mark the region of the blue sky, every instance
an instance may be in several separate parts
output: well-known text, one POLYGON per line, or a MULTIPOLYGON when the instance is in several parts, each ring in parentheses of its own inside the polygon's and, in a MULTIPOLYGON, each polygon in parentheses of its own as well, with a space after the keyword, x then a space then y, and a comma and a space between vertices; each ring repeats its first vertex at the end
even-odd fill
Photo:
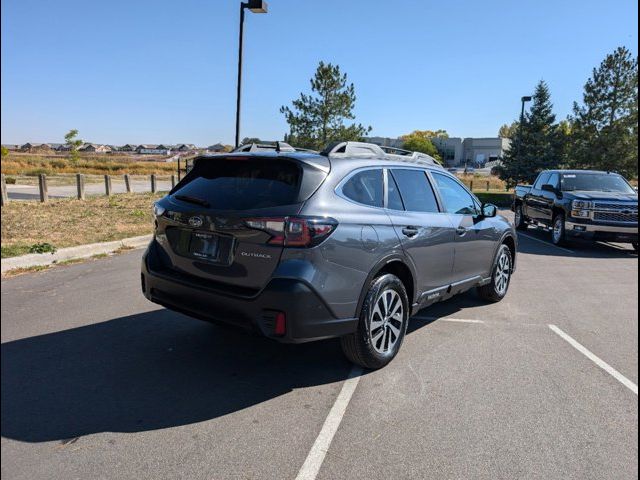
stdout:
MULTIPOLYGON (((247 14, 245 26, 245 53, 241 136, 280 139, 288 128, 278 108, 309 89, 309 80, 320 60, 339 64, 356 86, 358 122, 373 126, 373 135, 397 136, 415 129, 445 129, 453 136, 495 136, 500 125, 518 116, 520 96, 531 92, 539 79, 549 82, 557 115, 562 118, 570 112, 573 101, 580 99, 584 82, 607 53, 624 44, 637 54, 638 32, 638 4, 633 0, 477 1, 270 0, 268 15, 247 14)), ((61 142, 68 129, 77 128, 84 140, 105 143, 195 143, 199 145, 233 142, 239 0, 112 0, 108 1, 64 0, 2 0, 1 143, 20 143, 28 141, 61 142)))

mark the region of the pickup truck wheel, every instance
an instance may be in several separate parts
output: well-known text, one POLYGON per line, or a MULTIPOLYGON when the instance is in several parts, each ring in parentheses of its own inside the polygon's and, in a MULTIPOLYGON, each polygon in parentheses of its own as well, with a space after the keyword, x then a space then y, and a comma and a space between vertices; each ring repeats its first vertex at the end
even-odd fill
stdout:
POLYGON ((409 303, 405 287, 399 278, 391 274, 385 274, 375 278, 370 287, 362 307, 357 329, 355 333, 341 337, 341 345, 345 356, 352 362, 369 369, 379 369, 388 364, 397 354, 403 341, 407 329, 409 314, 409 303))
POLYGON ((510 284, 511 276, 513 269, 513 260, 510 249, 507 245, 503 244, 499 249, 492 274, 492 278, 490 283, 486 285, 477 288, 479 296, 484 300, 492 302, 500 302, 506 295, 510 284))
POLYGON ((522 209, 522 205, 516 205, 515 208, 515 219, 514 221, 516 229, 521 230, 526 230, 528 226, 525 220, 525 218, 522 209))
POLYGON ((558 213, 554 218, 553 222, 552 237, 552 241, 554 245, 559 246, 565 245, 567 243, 566 239, 565 218, 564 214, 558 213))

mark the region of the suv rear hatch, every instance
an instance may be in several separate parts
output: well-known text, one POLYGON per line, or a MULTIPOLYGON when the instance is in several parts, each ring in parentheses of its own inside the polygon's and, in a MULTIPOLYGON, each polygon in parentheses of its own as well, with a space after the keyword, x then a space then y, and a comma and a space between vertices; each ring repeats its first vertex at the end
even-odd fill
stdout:
POLYGON ((258 292, 267 284, 278 264, 283 249, 287 246, 305 247, 312 245, 314 238, 328 230, 316 219, 302 219, 297 217, 304 203, 317 189, 327 176, 329 169, 328 159, 314 155, 299 155, 288 157, 275 154, 249 155, 231 154, 224 156, 200 157, 195 159, 193 168, 155 208, 156 238, 164 253, 162 257, 162 272, 211 288, 249 296, 258 292))

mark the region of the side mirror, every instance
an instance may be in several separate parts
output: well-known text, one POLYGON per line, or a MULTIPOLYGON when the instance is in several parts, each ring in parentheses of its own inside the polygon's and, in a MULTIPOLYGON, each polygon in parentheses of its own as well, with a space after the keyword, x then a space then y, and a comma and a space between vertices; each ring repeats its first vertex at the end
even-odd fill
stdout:
POLYGON ((543 186, 542 184, 541 190, 544 191, 554 193, 558 192, 557 191, 556 187, 550 184, 544 184, 543 186))
POLYGON ((486 218, 492 218, 497 216, 498 210, 497 206, 487 203, 488 204, 483 204, 481 208, 482 212, 482 216, 486 218))

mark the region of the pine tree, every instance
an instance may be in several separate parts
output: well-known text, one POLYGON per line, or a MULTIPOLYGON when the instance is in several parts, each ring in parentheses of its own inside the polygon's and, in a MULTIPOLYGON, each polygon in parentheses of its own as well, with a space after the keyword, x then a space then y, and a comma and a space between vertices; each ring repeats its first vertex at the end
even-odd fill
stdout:
POLYGON ((339 66, 320 62, 314 77, 311 81, 312 94, 308 95, 301 93, 299 99, 293 100, 291 108, 282 105, 280 112, 284 114, 291 131, 287 137, 294 146, 316 149, 320 150, 333 141, 359 140, 370 131, 372 127, 365 127, 360 124, 345 125, 345 120, 354 119, 353 110, 356 98, 354 84, 347 84, 347 75, 341 73, 339 66))
POLYGON ((505 180, 511 185, 521 181, 532 182, 541 170, 556 167, 560 161, 560 143, 548 86, 545 81, 540 81, 536 87, 530 111, 525 114, 525 120, 523 126, 519 127, 503 159, 503 165, 498 169, 501 178, 505 180))
POLYGON ((634 177, 638 176, 638 61, 626 47, 620 47, 605 58, 598 68, 594 69, 591 77, 584 86, 583 105, 574 104, 572 119, 572 149, 570 161, 574 167, 615 171, 634 177))

